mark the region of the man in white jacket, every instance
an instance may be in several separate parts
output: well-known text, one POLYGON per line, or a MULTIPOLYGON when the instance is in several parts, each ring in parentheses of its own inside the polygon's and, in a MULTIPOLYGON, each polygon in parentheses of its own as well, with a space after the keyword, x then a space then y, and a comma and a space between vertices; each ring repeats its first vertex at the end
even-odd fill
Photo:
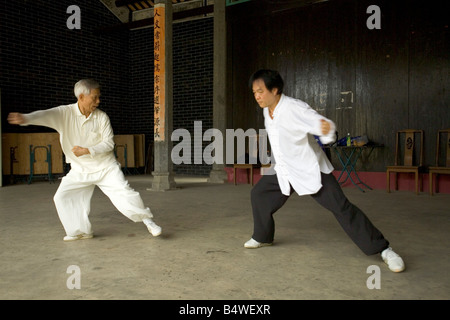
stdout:
POLYGON ((273 241, 275 229, 273 214, 284 205, 291 194, 295 192, 299 195, 310 195, 321 205, 332 212, 346 233, 363 252, 368 255, 380 253, 382 258, 393 272, 402 272, 405 268, 402 258, 389 247, 389 243, 379 231, 359 208, 349 202, 332 173, 334 168, 313 136, 318 136, 322 143, 327 144, 335 141, 335 124, 330 120, 322 116, 303 101, 283 95, 284 82, 278 72, 273 70, 260 70, 251 75, 250 84, 256 101, 263 110, 266 128, 275 162, 275 175, 264 175, 251 191, 254 225, 254 232, 252 238, 244 244, 245 248, 256 248, 271 245, 273 241))
POLYGON ((90 79, 81 80, 75 84, 74 93, 78 100, 78 103, 33 112, 28 114, 12 113, 8 115, 9 123, 25 126, 30 125, 46 126, 55 129, 60 135, 60 141, 66 160, 71 166, 69 173, 63 178, 54 198, 55 203, 58 214, 66 233, 63 241, 69 241, 92 238, 93 234, 92 227, 88 217, 90 212, 90 202, 96 185, 107 195, 118 210, 132 221, 137 222, 144 222, 152 236, 157 236, 161 234, 161 228, 152 221, 153 216, 149 208, 145 207, 140 194, 130 187, 114 155, 113 131, 109 118, 106 113, 98 109, 100 102, 100 85, 95 81, 90 79))

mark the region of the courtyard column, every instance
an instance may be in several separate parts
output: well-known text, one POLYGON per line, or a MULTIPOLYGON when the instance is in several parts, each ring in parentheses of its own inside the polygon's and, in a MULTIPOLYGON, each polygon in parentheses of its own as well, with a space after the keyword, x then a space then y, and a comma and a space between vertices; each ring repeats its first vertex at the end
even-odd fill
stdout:
POLYGON ((172 0, 156 0, 154 8, 154 168, 153 174, 152 190, 157 191, 171 190, 176 188, 173 171, 173 163, 171 159, 171 155, 172 145, 171 136, 173 128, 173 64, 172 41, 172 31, 173 27, 172 18, 172 0))
POLYGON ((208 181, 214 183, 223 183, 227 182, 227 174, 225 170, 226 130, 226 121, 227 117, 226 112, 226 102, 227 90, 226 86, 227 82, 227 73, 226 66, 227 56, 226 9, 226 0, 214 0, 214 56, 213 95, 213 127, 221 132, 223 136, 223 141, 222 145, 215 145, 215 150, 223 150, 223 160, 221 164, 213 163, 208 181))

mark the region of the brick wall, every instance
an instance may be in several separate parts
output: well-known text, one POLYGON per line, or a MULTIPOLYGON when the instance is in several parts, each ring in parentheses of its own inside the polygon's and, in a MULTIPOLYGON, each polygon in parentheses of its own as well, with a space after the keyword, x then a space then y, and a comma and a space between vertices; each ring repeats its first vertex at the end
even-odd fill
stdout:
POLYGON ((123 133, 127 131, 126 122, 130 115, 128 111, 130 105, 128 97, 129 71, 128 46, 128 33, 124 32, 111 35, 100 35, 95 32, 96 28, 120 23, 100 1, 84 0, 68 1, 17 0, 0 2, 0 39, 1 45, 0 86, 2 90, 2 119, 4 132, 41 132, 50 130, 40 127, 22 128, 6 124, 6 114, 12 111, 28 112, 76 102, 73 92, 73 86, 79 79, 91 77, 97 79, 103 87, 101 108, 109 114, 115 133, 123 133), (81 9, 81 30, 71 30, 67 28, 66 21, 71 15, 66 12, 68 7, 75 4, 81 9))
MULTIPOLYGON (((96 32, 99 27, 115 25, 121 22, 99 1, 85 0, 67 1, 16 0, 0 2, 0 86, 2 90, 2 122, 3 132, 47 132, 52 130, 41 127, 16 127, 6 123, 7 113, 14 111, 25 113, 75 102, 72 86, 81 78, 95 78, 102 84, 102 100, 101 107, 110 117, 115 134, 126 134, 145 133, 147 145, 153 138, 153 41, 152 28, 103 34, 96 32), (66 13, 67 7, 75 4, 81 8, 81 30, 69 30, 65 22, 72 15, 66 13)), ((213 38, 213 18, 174 24, 174 129, 185 128, 193 132, 193 121, 203 121, 203 132, 212 126, 213 38)), ((210 165, 180 165, 174 167, 175 173, 203 175, 209 174, 210 165)))
MULTIPOLYGON (((173 25, 173 69, 174 73, 173 84, 173 129, 183 128, 189 130, 193 143, 194 121, 202 121, 203 132, 212 127, 213 67, 213 18, 209 18, 178 23, 173 25)), ((132 108, 137 115, 133 124, 134 128, 146 134, 146 141, 153 140, 153 50, 153 28, 130 31, 131 83, 131 91, 132 95, 131 102, 132 108)), ((183 165, 174 165, 174 173, 183 174, 208 175, 212 167, 206 164, 196 165, 183 165)), ((204 147, 210 143, 206 142, 204 147)))

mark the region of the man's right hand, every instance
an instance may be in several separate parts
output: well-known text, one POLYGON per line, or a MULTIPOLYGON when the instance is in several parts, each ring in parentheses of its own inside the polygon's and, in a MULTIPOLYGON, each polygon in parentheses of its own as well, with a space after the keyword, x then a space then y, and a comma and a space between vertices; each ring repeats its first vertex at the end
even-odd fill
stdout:
POLYGON ((329 122, 325 120, 321 119, 321 130, 323 135, 327 135, 330 131, 331 130, 331 126, 329 122))
POLYGON ((22 114, 20 113, 9 113, 8 117, 7 119, 10 124, 19 125, 24 124, 25 122, 25 120, 22 114))

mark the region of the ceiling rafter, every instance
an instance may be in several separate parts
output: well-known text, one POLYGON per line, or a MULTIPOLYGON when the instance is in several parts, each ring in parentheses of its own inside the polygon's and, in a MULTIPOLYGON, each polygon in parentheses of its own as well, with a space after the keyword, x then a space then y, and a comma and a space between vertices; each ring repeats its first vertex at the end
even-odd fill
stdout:
MULTIPOLYGON (((134 20, 130 19, 130 22, 124 23, 118 25, 103 27, 97 30, 97 32, 104 33, 108 33, 123 30, 129 30, 147 27, 153 25, 154 21, 153 17, 149 17, 144 19, 134 20)), ((173 12, 173 20, 181 20, 199 16, 205 16, 214 12, 214 5, 207 5, 205 0, 202 7, 196 7, 175 12, 173 12)), ((137 2, 143 2, 143 0, 139 1, 133 0, 117 0, 115 2, 116 6, 127 6, 131 14, 143 9, 136 9, 133 11, 128 7, 132 5, 134 9, 137 2)), ((173 3, 186 3, 193 2, 196 0, 172 0, 173 3)), ((145 2, 152 2, 154 7, 154 1, 147 1, 145 2)))
MULTIPOLYGON (((153 8, 155 4, 155 1, 147 0, 116 0, 115 3, 116 7, 120 7, 127 6, 129 10, 133 12, 135 11, 153 8)), ((176 4, 188 2, 193 0, 172 0, 172 4, 176 4)))

